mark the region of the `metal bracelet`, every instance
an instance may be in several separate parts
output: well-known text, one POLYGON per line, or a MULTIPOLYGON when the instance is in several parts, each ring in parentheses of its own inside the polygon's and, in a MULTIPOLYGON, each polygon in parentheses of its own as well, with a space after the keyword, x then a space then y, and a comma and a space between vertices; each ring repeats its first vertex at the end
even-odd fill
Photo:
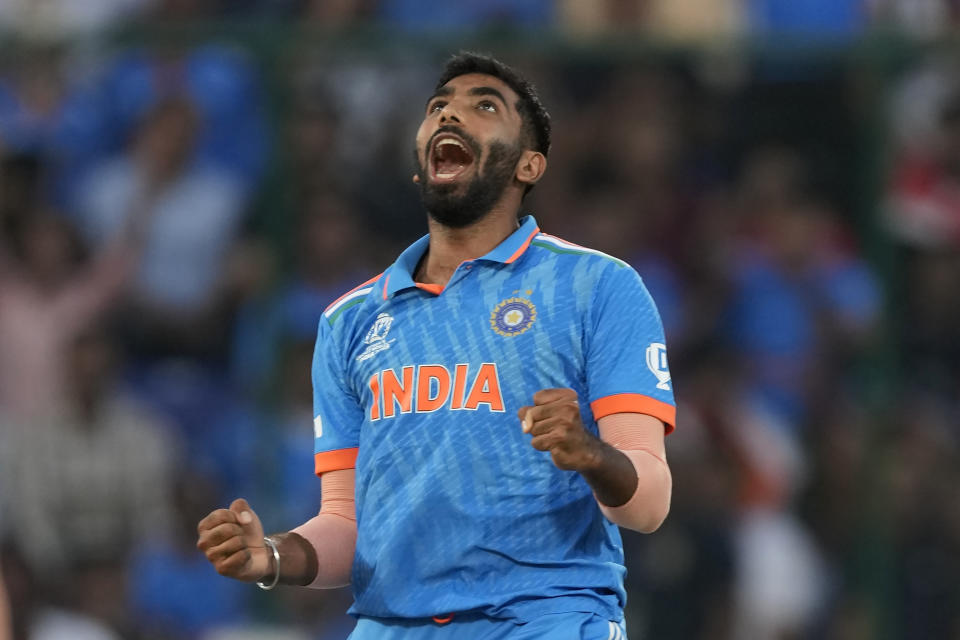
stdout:
POLYGON ((280 556, 278 548, 275 542, 271 537, 268 536, 264 538, 264 544, 272 550, 275 568, 274 575, 272 581, 268 584, 261 580, 256 582, 258 587, 264 590, 271 590, 278 584, 280 576, 280 556))

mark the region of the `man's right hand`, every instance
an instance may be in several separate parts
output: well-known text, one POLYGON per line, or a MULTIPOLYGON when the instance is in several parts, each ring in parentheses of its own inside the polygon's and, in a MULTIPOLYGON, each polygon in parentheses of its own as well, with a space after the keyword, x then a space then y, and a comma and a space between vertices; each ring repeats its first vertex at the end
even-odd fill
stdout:
POLYGON ((228 509, 217 509, 204 518, 198 525, 198 547, 221 575, 248 582, 258 581, 274 571, 272 554, 266 549, 263 539, 264 533, 262 525, 258 517, 243 498, 233 501, 228 509))

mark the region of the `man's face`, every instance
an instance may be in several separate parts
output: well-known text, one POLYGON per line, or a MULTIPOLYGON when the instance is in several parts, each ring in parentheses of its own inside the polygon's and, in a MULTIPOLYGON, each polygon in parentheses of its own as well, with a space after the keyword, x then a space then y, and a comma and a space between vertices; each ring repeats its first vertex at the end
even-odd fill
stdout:
POLYGON ((504 190, 514 178, 518 161, 523 150, 520 140, 523 121, 516 109, 518 97, 508 85, 496 78, 481 74, 467 74, 452 79, 428 100, 424 119, 417 133, 416 150, 419 183, 424 204, 432 218, 445 225, 456 228, 465 227, 483 217, 501 197, 504 190))

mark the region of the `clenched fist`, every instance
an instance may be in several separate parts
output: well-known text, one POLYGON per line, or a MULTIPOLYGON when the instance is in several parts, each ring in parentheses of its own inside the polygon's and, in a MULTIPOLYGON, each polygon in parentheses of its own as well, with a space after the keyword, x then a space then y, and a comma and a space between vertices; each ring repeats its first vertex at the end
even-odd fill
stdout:
POLYGON ((272 572, 273 555, 266 549, 263 539, 264 534, 262 525, 258 517, 243 498, 232 502, 229 509, 219 509, 212 512, 198 524, 198 547, 221 575, 248 582, 257 581, 272 572))
POLYGON ((598 438, 586 430, 582 422, 577 394, 571 389, 547 389, 536 392, 533 397, 534 405, 521 407, 517 413, 522 423, 523 432, 532 434, 531 445, 538 450, 550 452, 554 464, 562 470, 588 471, 597 468, 603 461, 603 444, 598 438))

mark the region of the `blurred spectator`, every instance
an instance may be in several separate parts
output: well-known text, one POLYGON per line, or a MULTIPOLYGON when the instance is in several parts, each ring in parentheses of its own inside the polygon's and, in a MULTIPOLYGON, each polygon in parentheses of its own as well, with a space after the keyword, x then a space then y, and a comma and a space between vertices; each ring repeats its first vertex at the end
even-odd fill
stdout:
POLYGON ((87 35, 92 32, 104 30, 120 21, 145 11, 155 0, 86 0, 80 3, 70 0, 0 0, 0 27, 34 37, 42 36, 48 38, 68 36, 87 35))
POLYGON ((254 242, 246 242, 237 254, 244 259, 236 261, 237 270, 246 274, 238 279, 248 283, 237 313, 231 349, 231 366, 234 378, 243 389, 257 393, 264 392, 279 373, 278 358, 283 344, 289 341, 315 340, 321 314, 335 299, 376 273, 363 246, 371 244, 364 236, 362 215, 350 199, 313 189, 305 199, 293 234, 295 242, 295 263, 286 283, 276 288, 273 276, 277 266, 272 262, 268 249, 254 242))
POLYGON ((220 15, 234 17, 239 16, 263 19, 291 18, 304 8, 305 0, 232 0, 221 8, 220 15))
POLYGON ((185 640, 206 637, 218 628, 243 626, 249 623, 250 585, 223 580, 196 549, 196 525, 209 511, 209 506, 221 502, 220 491, 209 479, 197 473, 188 471, 176 479, 173 495, 175 508, 172 534, 169 539, 153 540, 135 550, 130 562, 130 598, 132 613, 146 633, 139 637, 143 640, 174 638, 185 640))
POLYGON ((245 213, 244 191, 235 178, 216 166, 191 160, 199 118, 191 103, 181 98, 161 102, 145 117, 125 154, 94 168, 81 186, 78 202, 80 228, 94 246, 100 246, 138 210, 149 210, 151 217, 142 264, 133 286, 133 307, 126 328, 146 352, 204 348, 203 341, 219 330, 219 306, 222 300, 225 261, 245 213))
POLYGON ((803 637, 813 629, 816 616, 824 605, 825 577, 821 557, 804 525, 789 510, 775 511, 763 509, 746 512, 742 517, 737 532, 737 586, 735 596, 735 629, 731 637, 754 640, 774 640, 803 637))
POLYGON ((587 35, 608 32, 618 29, 633 30, 638 29, 642 23, 643 9, 643 3, 638 0, 600 0, 596 2, 586 3, 575 0, 558 0, 557 9, 559 16, 559 22, 564 30, 570 33, 580 35, 587 35))
POLYGON ((183 445, 182 463, 185 467, 210 479, 222 492, 219 502, 228 503, 238 495, 256 495, 261 491, 273 492, 268 485, 261 483, 261 467, 269 462, 260 451, 264 446, 269 448, 271 435, 264 430, 264 420, 251 397, 240 394, 220 366, 202 362, 195 356, 189 357, 182 355, 127 368, 126 380, 134 394, 148 402, 151 409, 166 419, 176 434, 175 440, 183 445))
POLYGON ((893 529, 894 543, 892 558, 894 565, 892 605, 896 608, 889 620, 896 626, 896 637, 907 639, 954 638, 960 629, 960 613, 955 605, 960 599, 960 585, 956 580, 960 567, 960 435, 957 429, 958 417, 954 396, 950 405, 930 396, 912 395, 902 402, 896 417, 896 433, 887 446, 891 461, 885 507, 893 529))
POLYGON ((655 0, 648 3, 646 10, 645 26, 649 33, 679 39, 698 39, 702 40, 733 37, 741 34, 747 25, 746 14, 743 0, 655 0))
POLYGON ((750 6, 752 29, 758 32, 778 36, 791 35, 827 37, 852 36, 860 33, 866 22, 862 0, 807 0, 803 2, 795 2, 791 0, 747 0, 750 6))
POLYGON ((285 136, 288 149, 287 157, 293 178, 298 182, 294 186, 298 200, 308 188, 320 192, 326 189, 342 188, 349 183, 348 171, 340 154, 331 151, 339 142, 341 119, 333 98, 320 88, 312 87, 313 79, 293 78, 293 84, 304 84, 308 87, 295 87, 294 104, 286 121, 285 136))
POLYGON ((279 407, 275 413, 278 423, 272 431, 277 440, 275 471, 278 477, 276 501, 282 508, 277 510, 277 522, 304 522, 316 515, 320 504, 320 480, 313 472, 314 464, 311 444, 313 436, 313 390, 309 381, 313 358, 313 340, 302 338, 298 340, 291 340, 286 347, 279 379, 281 383, 279 407))
POLYGON ((568 33, 582 35, 642 29, 657 38, 682 39, 713 39, 737 35, 747 25, 743 0, 600 0, 588 3, 575 0, 559 0, 557 10, 561 27, 568 33))
POLYGON ((904 382, 909 385, 942 394, 945 399, 956 400, 960 386, 960 304, 957 297, 957 284, 960 280, 960 249, 943 249, 938 251, 906 252, 903 272, 907 279, 897 312, 899 323, 899 344, 905 373, 904 382))
MULTIPOLYGON (((722 515, 729 529, 731 586, 729 598, 728 632, 723 637, 763 640, 800 637, 812 630, 824 601, 826 575, 822 557, 808 528, 793 515, 794 502, 807 477, 807 467, 801 439, 761 403, 751 396, 738 353, 710 350, 700 354, 693 369, 686 373, 687 386, 683 405, 688 425, 709 438, 709 447, 728 465, 726 483, 729 503, 722 515)), ((703 500, 719 490, 701 487, 699 499, 703 500)))
POLYGON ((959 16, 955 1, 947 0, 866 0, 872 19, 877 25, 893 27, 904 31, 913 36, 928 38, 942 34, 957 24, 959 16))
POLYGON ((419 0, 379 0, 378 16, 385 24, 414 31, 450 29, 475 29, 487 27, 547 27, 552 17, 554 3, 549 0, 464 0, 454 3, 425 3, 419 0))
POLYGON ((49 608, 40 612, 30 630, 30 640, 121 640, 121 636, 103 623, 88 616, 83 615, 64 609, 49 608))
POLYGON ((0 157, 0 238, 9 238, 15 234, 17 227, 22 225, 23 221, 36 207, 42 179, 43 165, 41 158, 32 154, 12 152, 0 157))
POLYGON ((328 50, 317 47, 299 46, 291 52, 289 64, 284 69, 293 94, 292 116, 284 135, 289 146, 297 200, 306 199, 312 191, 321 192, 328 189, 349 194, 366 209, 383 208, 384 223, 407 212, 397 210, 406 194, 415 204, 417 217, 421 215, 415 191, 410 182, 413 171, 411 159, 413 133, 409 105, 422 101, 422 91, 432 86, 433 79, 417 61, 401 57, 386 65, 373 63, 362 57, 349 56, 343 59, 330 59, 328 50), (402 192, 396 192, 397 183, 402 184, 402 192))
POLYGON ((915 110, 913 130, 926 130, 926 136, 903 137, 897 166, 891 176, 886 205, 886 221, 899 247, 904 282, 899 294, 901 302, 897 307, 899 335, 905 370, 912 372, 908 384, 952 397, 960 386, 960 310, 955 293, 960 276, 960 86, 946 75, 952 65, 926 65, 907 77, 894 99, 896 124, 903 127, 907 111, 906 92, 929 85, 929 90, 916 93, 927 109, 915 110))
MULTIPOLYGON (((42 419, 6 421, 2 426, 9 436, 4 446, 0 488, 8 505, 12 538, 34 572, 50 585, 64 585, 68 577, 108 584, 103 588, 115 588, 123 573, 117 573, 133 546, 167 534, 171 520, 169 492, 173 458, 177 449, 168 428, 138 403, 120 393, 114 384, 119 355, 108 337, 97 328, 75 338, 64 363, 70 402, 42 419)), ((98 606, 122 607, 123 600, 101 602, 98 606)), ((75 592, 79 598, 90 593, 75 592)))
POLYGON ((67 90, 62 67, 61 52, 53 47, 35 47, 13 52, 12 64, 6 64, 0 84, 0 135, 8 149, 29 152, 43 151, 53 145, 63 113, 65 94, 67 90))
POLYGON ((74 52, 69 45, 33 44, 11 49, 9 57, 0 72, 0 145, 11 152, 43 163, 35 179, 42 179, 43 201, 63 208, 68 201, 73 184, 87 164, 110 149, 113 123, 107 118, 91 74, 75 62, 74 52))
POLYGON ((870 449, 879 435, 878 420, 864 405, 847 396, 834 396, 836 402, 831 406, 821 406, 809 422, 808 445, 809 471, 808 482, 798 503, 798 513, 808 526, 824 558, 826 605, 818 617, 817 630, 824 636, 855 640, 879 637, 882 625, 871 612, 867 595, 871 589, 883 588, 875 568, 882 545, 879 541, 888 534, 880 523, 873 522, 879 505, 878 498, 884 493, 870 449))
POLYGON ((234 247, 230 262, 231 279, 236 285, 236 313, 230 338, 228 363, 231 381, 242 392, 256 399, 264 398, 275 378, 279 345, 286 329, 285 314, 278 302, 277 282, 280 276, 279 257, 271 244, 263 237, 248 237, 243 239, 234 247))
POLYGON ((286 311, 288 331, 292 336, 313 338, 322 311, 340 295, 375 274, 365 252, 360 249, 365 241, 362 214, 352 206, 350 201, 331 194, 316 194, 308 198, 296 233, 297 245, 297 268, 292 281, 284 294, 283 305, 286 311))
MULTIPOLYGON (((130 134, 165 105, 179 100, 190 104, 196 114, 189 160, 229 173, 244 194, 255 193, 261 179, 269 156, 267 123, 262 89, 253 67, 241 51, 210 44, 184 50, 174 47, 125 51, 110 65, 99 85, 100 115, 104 120, 112 148, 118 150, 130 134)), ((173 20, 169 14, 175 8, 168 6, 155 18, 159 20, 173 20)))
POLYGON ((301 15, 305 21, 327 29, 348 27, 357 25, 363 19, 369 19, 378 4, 377 0, 305 0, 301 15))
POLYGON ((960 91, 960 60, 946 51, 926 56, 910 67, 889 89, 889 128, 890 138, 896 161, 917 157, 936 157, 943 129, 942 118, 944 107, 950 97, 960 91))
POLYGON ((960 91, 941 101, 936 119, 935 137, 930 140, 930 146, 907 149, 893 177, 889 199, 889 221, 896 236, 907 244, 921 248, 960 247, 960 91))
POLYGON ((149 16, 152 22, 174 24, 210 19, 216 16, 221 5, 230 5, 222 0, 153 0, 154 9, 149 16))
POLYGON ((31 419, 46 413, 59 411, 66 395, 64 378, 67 356, 73 342, 91 323, 106 312, 122 291, 137 264, 150 214, 148 210, 133 210, 125 221, 105 237, 105 247, 87 264, 81 263, 82 248, 68 222, 49 213, 37 212, 12 222, 19 225, 13 246, 7 251, 0 235, 0 406, 14 418, 31 419))
MULTIPOLYGON (((733 266, 733 288, 723 331, 746 365, 750 388, 782 419, 796 427, 802 424, 810 403, 817 393, 833 393, 843 373, 874 337, 881 310, 881 294, 877 280, 867 265, 847 245, 838 214, 825 202, 803 194, 789 181, 752 201, 761 208, 748 210, 746 221, 750 230, 733 266)), ((757 185, 762 195, 764 180, 781 180, 772 174, 757 185)), ((745 180, 751 182, 748 169, 745 180)))

